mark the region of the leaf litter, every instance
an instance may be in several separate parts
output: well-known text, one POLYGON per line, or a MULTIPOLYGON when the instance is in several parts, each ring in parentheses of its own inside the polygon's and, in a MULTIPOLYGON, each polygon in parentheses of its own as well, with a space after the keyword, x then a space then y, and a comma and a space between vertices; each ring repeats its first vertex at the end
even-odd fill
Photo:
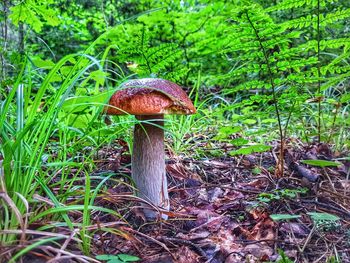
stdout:
MULTIPOLYGON (((275 178, 273 169, 276 164, 276 159, 272 151, 251 154, 243 156, 229 156, 201 159, 196 159, 171 155, 167 161, 166 169, 169 180, 169 191, 171 202, 171 210, 167 221, 146 222, 139 204, 139 199, 132 195, 133 189, 128 178, 130 174, 130 156, 124 142, 118 144, 122 147, 104 148, 99 151, 97 162, 99 169, 96 173, 110 172, 114 174, 96 198, 94 205, 106 207, 119 213, 121 218, 99 212, 91 214, 92 247, 91 254, 96 255, 113 255, 122 254, 133 255, 141 258, 141 262, 153 263, 158 262, 209 262, 213 263, 256 262, 277 262, 287 255, 293 262, 325 262, 333 256, 345 262, 350 262, 350 212, 349 183, 346 177, 349 172, 350 162, 330 150, 329 145, 304 145, 300 143, 286 150, 285 174, 284 178, 275 178), (337 158, 339 165, 321 166, 308 165, 301 160, 326 160, 330 162, 337 158)), ((55 252, 39 247, 27 256, 28 261, 39 254, 45 259, 55 258, 55 252)), ((76 254, 78 242, 74 241, 76 236, 70 236, 69 242, 64 244, 66 251, 76 254)), ((94 262, 81 254, 64 262, 94 262)), ((57 231, 69 236, 69 230, 61 227, 57 231)), ((82 214, 70 215, 78 222, 82 219, 82 214)), ((49 222, 35 223, 43 225, 49 222)))

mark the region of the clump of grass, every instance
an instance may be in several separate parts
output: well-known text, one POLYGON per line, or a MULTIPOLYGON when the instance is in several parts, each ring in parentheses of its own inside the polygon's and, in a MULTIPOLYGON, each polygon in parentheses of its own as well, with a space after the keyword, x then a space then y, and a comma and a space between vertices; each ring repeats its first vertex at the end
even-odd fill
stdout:
MULTIPOLYGON (((84 254, 89 255, 91 238, 90 233, 92 211, 97 211, 109 214, 115 218, 122 218, 118 213, 110 209, 94 205, 95 199, 107 179, 103 177, 95 178, 101 183, 92 185, 90 174, 95 167, 93 157, 97 149, 118 135, 108 130, 101 117, 101 112, 110 92, 98 93, 102 91, 97 83, 94 88, 96 96, 87 101, 81 100, 75 105, 67 107, 80 84, 93 68, 104 71, 104 63, 89 55, 100 41, 111 32, 107 32, 98 39, 82 54, 74 54, 66 56, 56 63, 40 82, 34 77, 38 69, 34 69, 29 61, 24 61, 12 90, 0 100, 0 154, 3 158, 1 162, 0 185, 1 192, 0 199, 0 245, 5 246, 19 244, 17 248, 5 251, 2 256, 7 258, 13 254, 13 262, 30 250, 51 244, 56 244, 60 240, 65 239, 69 243, 72 239, 79 244, 84 254), (71 231, 72 236, 58 234, 51 235, 51 229, 42 227, 34 231, 29 229, 27 225, 39 221, 45 226, 59 225, 71 231), (82 127, 75 126, 74 118, 82 108, 89 109, 89 114, 82 127), (68 213, 81 211, 81 222, 76 223, 68 213), (59 85, 57 81, 64 67, 70 69, 59 85), (26 240, 33 234, 38 234, 47 238, 26 240), (90 147, 91 151, 87 154, 80 154, 84 147, 90 147)), ((109 48, 102 54, 105 59, 109 48)))

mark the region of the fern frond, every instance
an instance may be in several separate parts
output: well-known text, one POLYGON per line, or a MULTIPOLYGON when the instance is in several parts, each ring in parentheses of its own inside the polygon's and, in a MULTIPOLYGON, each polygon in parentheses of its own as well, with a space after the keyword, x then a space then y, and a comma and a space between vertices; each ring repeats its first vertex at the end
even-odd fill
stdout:
POLYGON ((316 28, 317 18, 317 16, 308 14, 309 15, 298 17, 300 18, 292 19, 281 24, 281 25, 285 30, 288 29, 294 29, 292 28, 299 29, 303 29, 312 26, 315 28, 316 28))
MULTIPOLYGON (((326 73, 333 74, 340 74, 350 72, 350 67, 349 65, 345 66, 335 66, 335 63, 338 63, 341 59, 338 60, 338 58, 336 58, 337 62, 333 61, 328 65, 321 67, 321 71, 322 75, 326 76, 328 74, 326 73)), ((348 53, 347 55, 349 55, 348 53)))
POLYGON ((138 36, 137 46, 139 50, 144 52, 145 51, 149 48, 149 36, 148 31, 144 26, 143 28, 138 36))
POLYGON ((337 39, 321 40, 320 43, 320 49, 323 50, 327 48, 335 49, 343 47, 346 47, 348 50, 348 48, 350 45, 350 38, 339 38, 337 39))
POLYGON ((322 15, 320 17, 320 25, 325 26, 332 24, 340 20, 343 20, 350 17, 350 8, 347 9, 339 10, 333 13, 328 13, 326 16, 322 15))
POLYGON ((165 50, 167 50, 170 52, 164 53, 160 56, 158 56, 155 58, 153 58, 151 67, 152 71, 152 73, 155 73, 165 69, 169 65, 177 59, 182 55, 182 51, 178 49, 170 49, 166 48, 165 50))
POLYGON ((340 74, 331 78, 329 78, 329 80, 321 86, 321 91, 324 91, 331 87, 335 86, 344 81, 350 78, 350 70, 349 72, 342 74, 340 74))
MULTIPOLYGON (((275 5, 270 7, 264 10, 269 13, 270 12, 281 11, 293 9, 302 7, 307 6, 312 7, 314 8, 318 6, 318 0, 285 0, 275 5)), ((327 6, 325 5, 328 3, 333 3, 337 1, 329 0, 319 0, 320 3, 319 3, 321 7, 327 6)))

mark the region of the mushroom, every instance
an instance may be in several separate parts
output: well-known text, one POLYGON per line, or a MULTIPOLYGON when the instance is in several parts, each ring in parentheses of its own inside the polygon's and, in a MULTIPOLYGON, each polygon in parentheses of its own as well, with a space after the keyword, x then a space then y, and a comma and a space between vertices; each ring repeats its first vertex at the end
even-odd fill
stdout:
POLYGON ((180 86, 167 80, 154 78, 144 78, 146 79, 131 80, 121 85, 121 89, 114 93, 109 102, 109 107, 107 107, 107 114, 114 115, 133 114, 139 121, 134 128, 134 137, 131 168, 132 172, 132 177, 138 190, 138 196, 159 208, 157 213, 154 209, 146 208, 143 203, 145 217, 150 220, 157 218, 159 210, 163 219, 167 219, 168 216, 161 211, 167 212, 170 208, 165 167, 164 132, 164 114, 194 114, 196 110, 191 101, 180 86))

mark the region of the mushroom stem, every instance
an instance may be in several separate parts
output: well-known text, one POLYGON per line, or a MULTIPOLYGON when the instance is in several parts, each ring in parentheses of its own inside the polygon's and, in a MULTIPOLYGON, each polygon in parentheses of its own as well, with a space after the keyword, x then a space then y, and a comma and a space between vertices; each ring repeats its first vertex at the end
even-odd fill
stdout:
MULTIPOLYGON (((165 170, 164 133, 163 127, 164 123, 162 114, 160 115, 148 115, 136 116, 137 119, 144 122, 135 125, 134 132, 134 139, 132 159, 132 177, 137 187, 139 197, 140 197, 148 201, 154 205, 163 209, 169 212, 170 204, 168 194, 166 173, 165 170)), ((144 212, 147 219, 153 219, 157 218, 157 212, 151 209, 145 208, 144 212)), ((167 219, 167 215, 162 214, 162 219, 167 219)))

